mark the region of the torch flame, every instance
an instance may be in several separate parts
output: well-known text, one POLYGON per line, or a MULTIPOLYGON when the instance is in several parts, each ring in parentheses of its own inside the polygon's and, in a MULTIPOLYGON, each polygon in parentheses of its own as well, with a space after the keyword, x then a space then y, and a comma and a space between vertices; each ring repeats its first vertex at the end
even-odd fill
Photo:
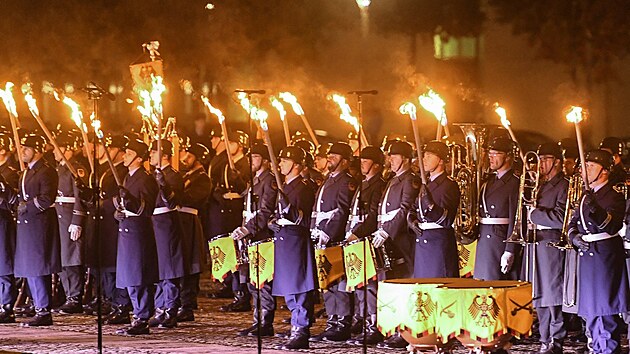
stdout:
POLYGON ((371 3, 371 0, 356 0, 356 2, 360 9, 364 9, 369 7, 371 3))
POLYGON ((217 117, 220 124, 224 123, 225 118, 223 114, 220 110, 216 108, 209 102, 208 98, 202 95, 200 97, 205 106, 207 107, 209 111, 217 117))
POLYGON ((584 111, 582 107, 576 106, 572 106, 566 115, 566 117, 567 121, 572 123, 576 123, 576 124, 580 122, 584 119, 584 111))
POLYGON ((246 93, 242 92, 237 96, 240 101, 241 106, 243 107, 248 114, 250 114, 251 118, 259 122, 260 125, 263 130, 268 131, 268 126, 266 121, 268 117, 268 113, 265 111, 252 104, 248 97, 246 93))
POLYGON ((280 98, 281 99, 292 106, 293 111, 298 115, 304 115, 304 112, 301 106, 298 102, 296 97, 292 94, 289 92, 282 92, 278 94, 280 98))
POLYGON ((501 120, 501 124, 507 129, 511 124, 511 122, 507 119, 507 115, 506 110, 497 103, 494 104, 495 109, 495 113, 499 116, 501 120))
POLYGON ((138 110, 144 118, 149 119, 156 125, 159 125, 159 120, 163 113, 162 98, 162 94, 166 91, 166 87, 163 83, 163 79, 161 76, 151 75, 152 82, 150 91, 143 89, 139 90, 138 96, 142 105, 137 106, 138 110))
POLYGON ((270 98, 270 102, 273 107, 278 110, 281 120, 284 121, 286 116, 286 112, 282 104, 275 96, 271 96, 270 98))
POLYGON ((97 119, 95 119, 95 115, 93 111, 90 116, 91 125, 96 133, 96 134, 99 139, 103 139, 104 135, 101 129, 101 121, 97 119))
POLYGON ((404 115, 409 115, 412 120, 416 120, 417 117, 416 112, 416 107, 413 103, 409 102, 405 102, 407 103, 402 104, 399 108, 400 113, 404 115))
POLYGON ((70 98, 66 96, 61 97, 57 91, 53 92, 55 99, 62 102, 68 106, 71 110, 71 118, 78 128, 82 130, 87 133, 87 127, 83 121, 83 115, 81 111, 80 107, 75 101, 70 98))
POLYGON ((4 90, 0 89, 0 95, 9 114, 15 117, 18 117, 15 99, 14 98, 12 92, 14 85, 12 82, 7 82, 4 90))
POLYGON ((357 133, 359 132, 359 124, 358 119, 351 114, 352 112, 350 106, 348 105, 344 96, 337 94, 332 94, 328 96, 328 99, 333 101, 338 104, 341 109, 340 118, 348 123, 353 126, 357 133))
POLYGON ((446 127, 447 123, 447 119, 445 109, 445 103, 443 99, 436 92, 431 89, 430 88, 428 92, 418 97, 419 102, 422 107, 426 110, 433 114, 441 125, 446 127))

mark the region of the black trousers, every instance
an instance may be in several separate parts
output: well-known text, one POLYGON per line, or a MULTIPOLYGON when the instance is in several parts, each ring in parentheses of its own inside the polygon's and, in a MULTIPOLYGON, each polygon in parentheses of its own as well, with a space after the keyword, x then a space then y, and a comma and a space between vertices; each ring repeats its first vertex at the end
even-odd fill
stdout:
POLYGON ((50 309, 50 301, 52 288, 51 287, 51 275, 44 275, 46 276, 27 277, 28 284, 33 301, 34 307, 42 309, 50 309))
POLYGON ((143 320, 148 320, 153 313, 154 309, 154 299, 153 295, 154 291, 153 286, 140 285, 142 286, 130 286, 126 288, 129 294, 129 298, 130 298, 133 309, 133 314, 135 318, 143 320))
POLYGON ((367 287, 357 288, 354 293, 357 304, 355 308, 358 308, 358 314, 363 318, 367 318, 371 315, 375 315, 377 311, 377 293, 378 285, 377 281, 373 280, 368 280, 367 287), (366 297, 366 291, 367 293, 367 317, 364 312, 366 297))
POLYGON ((179 286, 181 278, 177 278, 173 279, 168 279, 160 280, 157 286, 155 296, 155 307, 163 309, 178 309, 180 305, 180 288, 179 286))
POLYGON ((259 291, 253 284, 249 283, 248 285, 248 289, 252 296, 253 300, 252 304, 254 308, 253 319, 253 323, 256 324, 258 320, 258 316, 257 301, 260 292, 260 306, 261 312, 260 316, 262 321, 261 324, 264 325, 268 325, 272 326, 275 316, 276 306, 276 299, 271 292, 272 288, 272 284, 266 283, 259 291))
POLYGON ((66 298, 74 297, 80 302, 83 292, 85 280, 85 270, 83 266, 79 265, 77 266, 72 266, 62 267, 62 272, 59 274, 62 285, 65 292, 66 298))
POLYGON ((352 316, 352 309, 351 294, 345 291, 345 281, 340 285, 339 283, 332 286, 323 294, 324 302, 324 307, 325 305, 327 315, 330 316, 336 315, 339 316, 352 316))
POLYGON ((181 307, 185 309, 191 309, 189 310, 197 309, 198 305, 197 301, 197 297, 200 290, 199 283, 200 277, 200 273, 183 276, 180 280, 180 297, 181 307))
POLYGON ((559 342, 561 343, 566 336, 567 332, 564 325, 564 319, 561 305, 557 306, 545 307, 537 307, 536 309, 539 321, 540 342, 544 343, 559 342))
POLYGON ((9 303, 12 307, 16 300, 17 295, 16 290, 15 284, 15 280, 13 275, 4 275, 0 277, 0 305, 9 305, 9 303))
POLYGON ((313 316, 314 309, 313 296, 310 291, 305 293, 289 294, 285 296, 285 301, 291 313, 291 325, 294 327, 308 328, 311 324, 310 320, 313 316))

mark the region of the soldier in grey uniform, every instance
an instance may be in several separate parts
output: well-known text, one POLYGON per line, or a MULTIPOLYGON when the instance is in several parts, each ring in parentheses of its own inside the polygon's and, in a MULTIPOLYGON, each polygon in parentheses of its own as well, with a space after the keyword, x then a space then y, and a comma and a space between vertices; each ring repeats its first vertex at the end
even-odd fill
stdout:
POLYGON ((13 274, 14 253, 15 249, 16 225, 14 219, 14 207, 17 196, 18 180, 19 178, 18 171, 9 164, 9 159, 12 153, 13 147, 13 143, 8 134, 0 133, 0 323, 15 323, 15 317, 13 306, 16 300, 16 295, 15 280, 13 274))
POLYGON ((540 158, 540 185, 535 209, 531 211, 529 218, 536 230, 535 256, 529 258, 531 262, 529 268, 524 262, 522 270, 530 272, 534 290, 533 299, 533 304, 538 315, 541 346, 539 352, 547 354, 562 354, 562 346, 566 333, 562 311, 565 252, 549 244, 561 241, 567 196, 568 182, 563 173, 563 149, 556 143, 546 143, 539 146, 537 152, 540 158))
MULTIPOLYGON (((357 184, 348 172, 348 166, 353 153, 351 147, 345 143, 337 142, 332 145, 328 152, 328 164, 329 174, 326 180, 318 189, 311 219, 311 233, 314 240, 321 246, 338 243, 344 240, 346 223, 347 223, 352 196, 357 188, 357 184)), ((324 303, 328 316, 326 329, 318 335, 311 337, 311 341, 329 340, 334 341, 344 341, 350 338, 350 329, 352 317, 352 310, 350 293, 345 292, 345 280, 341 281, 330 286, 324 294, 324 303)))
POLYGON ((480 220, 479 231, 480 236, 477 246, 474 273, 475 278, 484 280, 517 279, 521 268, 514 265, 520 250, 520 245, 509 242, 505 242, 512 233, 519 199, 519 178, 515 176, 512 167, 515 151, 515 146, 512 140, 502 137, 496 137, 488 145, 490 168, 494 173, 482 186, 479 195, 479 205, 480 220))

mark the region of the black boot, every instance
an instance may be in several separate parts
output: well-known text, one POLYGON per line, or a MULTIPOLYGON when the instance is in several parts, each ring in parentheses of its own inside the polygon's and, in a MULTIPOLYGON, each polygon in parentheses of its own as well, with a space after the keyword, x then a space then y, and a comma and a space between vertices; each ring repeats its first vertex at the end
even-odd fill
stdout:
POLYGON ((149 327, 148 320, 139 319, 134 316, 134 320, 132 322, 130 327, 117 330, 115 334, 132 335, 136 335, 149 334, 150 332, 149 327))
POLYGON ((208 292, 207 297, 212 298, 224 298, 228 299, 233 297, 234 295, 231 288, 227 286, 223 285, 222 284, 222 288, 215 292, 209 293, 208 292))
POLYGON ((156 327, 161 324, 164 320, 166 316, 165 310, 157 307, 155 309, 154 315, 149 319, 148 323, 149 327, 156 327))
POLYGON ((351 334, 359 334, 363 332, 363 320, 362 316, 356 315, 354 315, 352 321, 353 323, 351 327, 351 334))
POLYGON ((83 313, 83 307, 79 298, 80 297, 76 297, 72 296, 74 297, 67 297, 65 303, 60 306, 58 310, 60 314, 76 314, 83 313))
POLYGON ((31 317, 35 316, 35 308, 31 301, 28 303, 24 303, 26 304, 20 306, 16 306, 14 309, 15 315, 18 317, 31 317))
POLYGON ((105 324, 111 325, 128 324, 132 323, 131 322, 129 313, 129 309, 125 306, 118 305, 114 306, 112 311, 105 321, 105 324))
POLYGON ((309 341, 310 333, 308 327, 291 327, 291 334, 288 341, 285 344, 277 346, 276 349, 283 350, 309 349, 309 341))
MULTIPOLYGON (((270 337, 274 336, 273 319, 274 321, 274 313, 275 312, 263 309, 261 312, 261 320, 262 320, 260 328, 260 337, 270 337)), ((258 333, 258 328, 257 326, 247 335, 253 337, 257 337, 259 332, 258 333)), ((254 322, 256 323, 257 319, 255 318, 254 322)))
POLYGON ((395 333, 395 334, 384 340, 384 341, 377 344, 377 348, 386 349, 399 349, 406 348, 409 344, 406 340, 405 341, 399 333, 395 333))
POLYGON ((376 315, 371 315, 366 321, 366 330, 365 334, 361 334, 345 342, 348 344, 361 346, 363 344, 364 338, 367 345, 374 345, 379 343, 383 341, 383 336, 378 330, 376 322, 376 315))
POLYGON ((169 308, 164 311, 165 315, 165 316, 164 320, 160 323, 158 327, 162 329, 168 329, 177 327, 177 312, 178 312, 176 308, 169 308))
POLYGON ((327 319, 326 326, 325 330, 321 333, 315 336, 310 337, 309 340, 311 342, 319 342, 324 340, 328 335, 332 335, 337 325, 337 315, 330 315, 327 319))
POLYGON ((220 307, 220 311, 227 312, 246 312, 251 311, 250 297, 249 294, 242 291, 237 291, 234 298, 233 302, 229 304, 220 307))
POLYGON ((177 313, 177 321, 180 322, 190 322, 195 320, 194 313, 192 309, 180 307, 177 313))
POLYGON ((333 328, 332 333, 328 334, 322 338, 326 341, 335 341, 333 342, 345 341, 349 339, 351 335, 350 328, 351 330, 351 322, 352 318, 349 316, 339 316, 336 322, 336 326, 333 328))
POLYGON ((15 323, 15 315, 13 311, 12 304, 5 304, 0 307, 0 323, 15 323))
POLYGON ((22 326, 26 327, 49 326, 53 324, 53 319, 49 308, 36 308, 35 312, 36 312, 35 316, 30 320, 26 322, 22 323, 22 326))

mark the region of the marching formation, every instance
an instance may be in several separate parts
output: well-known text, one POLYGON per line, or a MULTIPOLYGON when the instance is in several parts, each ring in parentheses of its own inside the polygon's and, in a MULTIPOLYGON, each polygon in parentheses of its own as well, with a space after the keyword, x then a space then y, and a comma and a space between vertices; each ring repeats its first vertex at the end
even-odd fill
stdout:
POLYGON ((92 140, 84 147, 78 131, 56 132, 55 146, 37 132, 23 134, 17 147, 9 132, 0 132, 0 323, 14 323, 17 315, 31 316, 22 326, 52 326, 54 314, 97 313, 97 300, 102 301, 106 324, 128 325, 117 332, 126 335, 149 334, 150 327, 173 328, 179 322, 194 321, 201 273, 212 267, 218 269, 230 253, 236 256, 236 266, 219 279, 235 299, 221 311, 254 311, 252 325, 237 334, 243 336, 285 336, 281 349, 303 349, 316 340, 403 349, 408 343, 398 334, 385 338, 378 330, 377 305, 378 282, 383 279, 470 277, 486 280, 525 280, 533 283, 533 302, 539 322, 541 353, 562 353, 568 312, 583 318, 590 349, 596 353, 618 353, 622 320, 630 323, 630 295, 625 246, 630 245, 621 226, 630 219, 626 205, 627 175, 621 162, 622 140, 608 137, 578 163, 576 146, 543 142, 535 152, 523 153, 510 136, 482 125, 464 124, 465 142, 433 140, 419 147, 403 139, 384 139, 383 146, 362 146, 358 138, 316 146, 301 134, 275 156, 269 146, 241 131, 220 132, 219 127, 197 139, 157 139, 149 144, 133 133, 92 140), (276 297, 283 297, 291 313, 289 334, 274 333, 276 297), (326 315, 326 328, 320 333, 310 333, 321 293, 326 315), (462 273, 462 252, 474 253, 474 267, 467 275, 462 273), (359 245, 361 252, 349 255, 348 248, 359 245), (271 266, 271 277, 261 269, 271 266), (271 256, 262 252, 272 246, 271 256))

